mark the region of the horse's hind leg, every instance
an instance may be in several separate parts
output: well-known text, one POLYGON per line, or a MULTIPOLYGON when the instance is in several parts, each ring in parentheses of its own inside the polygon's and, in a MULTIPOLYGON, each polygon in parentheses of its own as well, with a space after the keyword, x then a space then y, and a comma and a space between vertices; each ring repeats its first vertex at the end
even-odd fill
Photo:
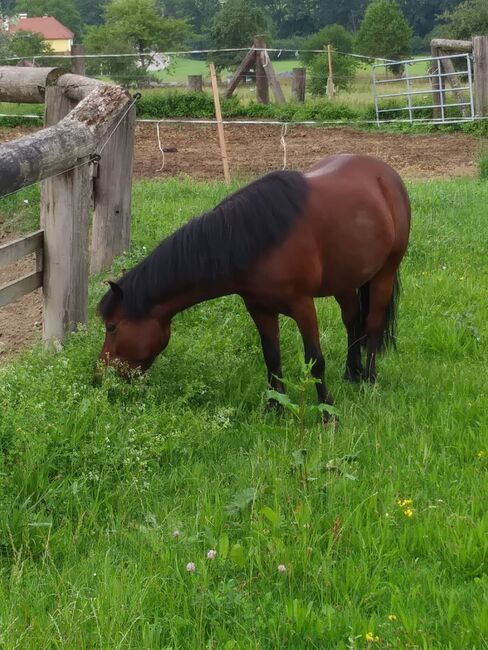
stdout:
POLYGON ((360 314, 359 298, 357 292, 355 290, 336 295, 335 297, 341 309, 342 319, 347 331, 347 353, 346 366, 344 376, 347 381, 358 382, 364 377, 364 370, 362 365, 361 350, 361 340, 362 336, 360 314))
MULTIPOLYGON (((282 375, 281 356, 279 337, 279 325, 278 314, 273 312, 269 312, 250 301, 245 301, 246 306, 258 330, 260 336, 263 354, 267 370, 268 385, 274 390, 281 393, 285 392, 284 386, 281 379, 282 375)), ((277 401, 271 399, 268 403, 269 407, 280 410, 280 406, 277 401)))
MULTIPOLYGON (((307 364, 312 362, 311 374, 317 380, 316 387, 319 403, 333 404, 332 395, 328 392, 325 381, 325 361, 321 350, 318 324, 314 302, 312 298, 305 298, 294 304, 290 310, 290 315, 296 322, 302 336, 304 346, 305 360, 307 364)), ((324 419, 326 422, 329 418, 327 413, 324 413, 324 419)))
POLYGON ((376 358, 378 350, 380 350, 382 346, 388 307, 392 299, 397 265, 388 265, 377 274, 369 283, 369 308, 365 325, 365 332, 367 339, 366 371, 365 376, 366 380, 372 383, 376 382, 376 358))

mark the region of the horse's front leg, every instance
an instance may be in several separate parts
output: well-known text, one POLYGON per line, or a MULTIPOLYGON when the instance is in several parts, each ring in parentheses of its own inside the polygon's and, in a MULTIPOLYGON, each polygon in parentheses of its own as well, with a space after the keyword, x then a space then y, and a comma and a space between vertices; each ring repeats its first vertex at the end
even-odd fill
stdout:
MULTIPOLYGON (((274 390, 280 393, 285 393, 284 385, 281 379, 282 375, 280 343, 279 340, 279 321, 277 313, 270 312, 255 304, 250 301, 246 300, 245 304, 258 330, 260 336, 263 354, 267 370, 268 385, 274 390)), ((274 399, 269 399, 268 407, 281 412, 282 406, 274 399)))
MULTIPOLYGON (((333 399, 327 388, 325 380, 325 361, 321 350, 319 332, 316 312, 314 302, 312 298, 303 298, 296 302, 292 307, 290 311, 290 315, 296 322, 302 336, 304 346, 305 360, 307 364, 312 363, 311 373, 316 380, 316 388, 319 403, 333 405, 333 399)), ((330 417, 328 413, 324 411, 323 416, 324 422, 329 421, 330 417)))

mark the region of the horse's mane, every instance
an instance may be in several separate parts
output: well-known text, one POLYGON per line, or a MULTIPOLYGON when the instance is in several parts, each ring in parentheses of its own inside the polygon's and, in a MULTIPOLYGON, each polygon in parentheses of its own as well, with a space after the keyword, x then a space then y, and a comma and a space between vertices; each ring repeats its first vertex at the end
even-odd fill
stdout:
MULTIPOLYGON (((229 196, 213 209, 189 221, 160 243, 149 255, 117 281, 123 292, 122 306, 127 317, 135 319, 144 317, 152 307, 167 298, 180 289, 191 284, 227 280, 235 277, 245 270, 266 252, 279 244, 286 238, 303 208, 308 191, 306 181, 301 173, 290 171, 271 172, 229 196)), ((99 312, 103 319, 109 318, 119 303, 117 296, 109 289, 99 304, 99 312)))

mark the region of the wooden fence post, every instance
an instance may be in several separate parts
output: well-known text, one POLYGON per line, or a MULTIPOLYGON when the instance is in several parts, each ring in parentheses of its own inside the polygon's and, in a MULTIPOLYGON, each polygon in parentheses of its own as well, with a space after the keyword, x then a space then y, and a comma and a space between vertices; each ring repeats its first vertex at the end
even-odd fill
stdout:
POLYGON ((201 92, 203 88, 203 82, 202 75, 188 75, 187 80, 187 86, 188 90, 196 92, 201 92))
POLYGON ((214 104, 217 122, 218 133, 224 174, 225 183, 230 183, 230 174, 227 153, 224 130, 223 126, 220 101, 218 90, 216 71, 214 63, 210 63, 209 65, 211 76, 211 80, 214 104))
MULTIPOLYGON (((43 340, 48 343, 54 340, 62 341, 66 333, 73 330, 77 324, 87 322, 89 208, 91 195, 90 176, 90 166, 86 164, 63 174, 43 181, 41 185, 41 226, 44 230, 44 247, 42 256, 44 313, 43 324, 43 340)), ((66 96, 62 88, 55 86, 47 86, 45 96, 44 126, 49 127, 55 125, 69 113, 77 103, 66 96)), ((86 156, 79 162, 87 162, 86 156)))
POLYGON ((86 322, 88 298, 88 244, 90 185, 90 168, 87 157, 79 160, 78 167, 43 182, 42 221, 44 232, 43 271, 44 316, 43 321, 43 338, 45 342, 62 341, 66 333, 74 330, 77 324, 86 322))
POLYGON ((474 93, 475 115, 480 118, 488 114, 488 36, 475 36, 473 40, 474 83, 474 93))
POLYGON ((71 63, 72 72, 79 75, 84 76, 86 75, 86 61, 84 56, 85 52, 84 46, 80 44, 75 44, 71 46, 71 55, 77 58, 72 58, 71 63))
POLYGON ((134 105, 129 111, 103 150, 94 182, 94 209, 92 227, 90 273, 98 273, 110 266, 114 258, 129 250, 131 226, 132 175, 136 110, 134 105))
MULTIPOLYGON (((433 119, 439 119, 441 116, 441 110, 440 106, 441 102, 441 93, 438 74, 438 67, 436 62, 432 64, 433 66, 431 79, 432 91, 433 89, 432 98, 432 103, 435 107, 433 109, 433 119)), ((434 42, 431 42, 431 56, 434 58, 439 56, 439 50, 437 46, 434 42)))
POLYGON ((258 103, 269 104, 269 84, 263 63, 263 56, 266 45, 262 36, 256 36, 254 43, 254 47, 258 50, 256 54, 256 64, 255 68, 256 78, 256 99, 258 103))
POLYGON ((329 43, 327 46, 328 68, 328 72, 326 93, 329 99, 332 99, 335 95, 335 88, 333 80, 333 68, 332 51, 332 47, 329 43))
POLYGON ((306 68, 293 68, 292 86, 291 90, 292 98, 297 101, 304 102, 305 98, 306 80, 306 68))

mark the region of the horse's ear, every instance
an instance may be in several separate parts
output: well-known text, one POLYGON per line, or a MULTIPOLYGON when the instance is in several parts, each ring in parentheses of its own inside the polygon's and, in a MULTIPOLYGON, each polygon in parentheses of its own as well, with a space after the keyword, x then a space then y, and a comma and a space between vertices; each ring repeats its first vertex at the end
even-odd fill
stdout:
POLYGON ((111 289, 115 296, 120 301, 122 301, 123 297, 123 291, 121 287, 116 283, 111 281, 108 281, 108 285, 109 284, 111 289))

